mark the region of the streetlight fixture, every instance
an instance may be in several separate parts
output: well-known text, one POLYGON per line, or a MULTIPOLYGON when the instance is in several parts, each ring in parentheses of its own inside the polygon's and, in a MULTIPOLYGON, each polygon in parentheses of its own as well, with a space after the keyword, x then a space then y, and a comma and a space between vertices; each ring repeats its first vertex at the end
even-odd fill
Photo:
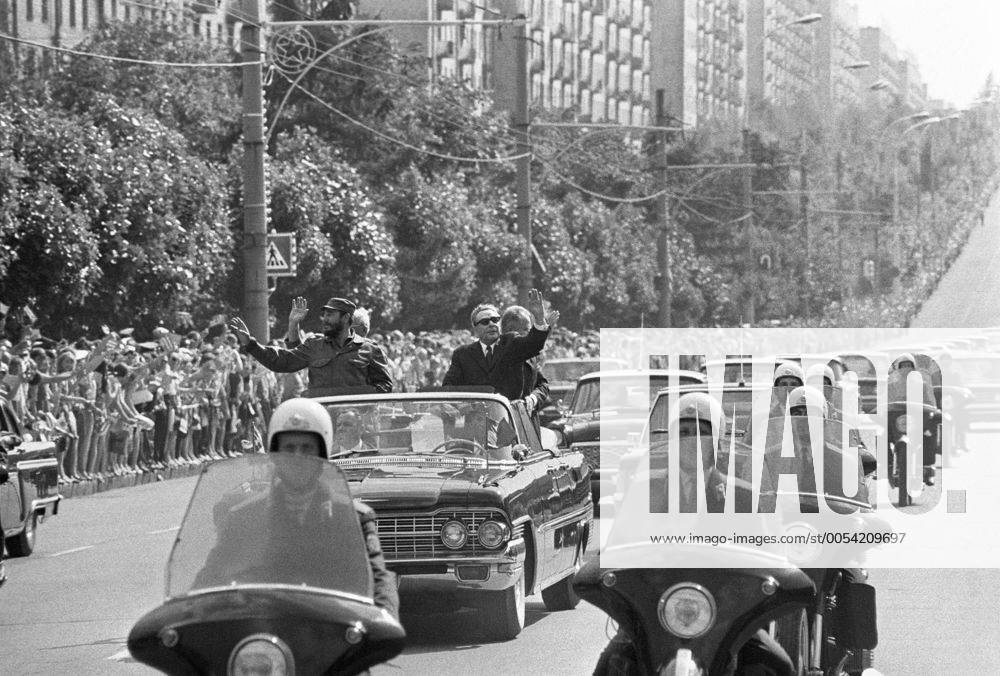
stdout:
POLYGON ((868 61, 859 61, 844 65, 843 68, 847 70, 859 70, 871 67, 871 63, 868 61))
POLYGON ((881 79, 868 87, 868 89, 872 91, 876 91, 885 90, 890 88, 890 84, 886 79, 881 79))
POLYGON ((788 22, 781 27, 782 28, 798 25, 807 25, 815 23, 823 19, 823 15, 818 13, 810 13, 794 19, 788 22))

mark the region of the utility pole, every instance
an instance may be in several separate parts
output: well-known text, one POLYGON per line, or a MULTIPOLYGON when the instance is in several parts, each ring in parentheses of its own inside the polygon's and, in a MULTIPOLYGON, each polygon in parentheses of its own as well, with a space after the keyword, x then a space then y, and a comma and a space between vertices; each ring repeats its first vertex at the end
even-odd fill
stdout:
MULTIPOLYGON (((848 297, 850 294, 850 288, 845 279, 844 270, 843 239, 842 235, 843 225, 843 214, 837 214, 836 219, 836 233, 837 251, 838 271, 843 294, 846 290, 848 297)), ((836 185, 838 210, 844 210, 843 187, 843 158, 842 151, 837 150, 835 161, 836 185)), ((853 203, 851 207, 853 210, 853 203)))
POLYGON ((811 250, 810 240, 808 182, 805 153, 800 154, 800 216, 802 223, 803 238, 805 253, 803 308, 803 315, 806 320, 810 315, 810 304, 809 300, 810 288, 810 272, 811 250))
MULTIPOLYGON (((743 173, 743 183, 746 209, 747 213, 747 253, 749 260, 747 275, 754 275, 757 268, 758 262, 755 255, 754 237, 753 166, 747 166, 743 173)), ((752 327, 756 321, 756 284, 750 284, 749 304, 747 310, 747 320, 752 327)), ((748 164, 752 161, 750 150, 750 130, 746 128, 742 130, 744 162, 748 164)))
POLYGON ((243 164, 243 264, 244 286, 243 314, 251 334, 265 344, 269 339, 268 310, 268 282, 266 272, 266 243, 267 238, 266 207, 267 202, 264 167, 265 142, 264 135, 263 60, 264 55, 261 26, 264 20, 260 0, 246 0, 246 14, 242 28, 242 58, 246 65, 242 65, 242 105, 244 153, 243 164))
MULTIPOLYGON (((660 283, 658 307, 658 326, 662 328, 672 327, 672 272, 670 236, 672 226, 670 208, 670 200, 667 190, 669 184, 668 173, 668 153, 669 131, 662 131, 662 138, 659 149, 660 171, 661 178, 660 189, 663 191, 657 202, 658 231, 657 242, 658 265, 660 277, 660 283)), ((657 126, 666 127, 666 114, 664 106, 664 90, 658 89, 656 93, 656 110, 657 126)))
POLYGON ((521 261, 521 272, 518 283, 518 301, 523 307, 528 305, 528 292, 533 286, 533 258, 531 212, 531 165, 531 149, 529 133, 528 58, 528 29, 525 15, 519 15, 514 38, 515 44, 515 105, 513 113, 513 124, 517 142, 517 154, 521 156, 516 162, 516 211, 518 230, 524 240, 524 250, 521 261))

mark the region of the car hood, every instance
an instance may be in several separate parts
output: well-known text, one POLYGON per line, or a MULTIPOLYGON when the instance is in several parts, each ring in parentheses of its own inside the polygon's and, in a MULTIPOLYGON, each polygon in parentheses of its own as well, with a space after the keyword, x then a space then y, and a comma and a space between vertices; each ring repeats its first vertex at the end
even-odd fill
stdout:
POLYGON ((422 508, 438 506, 468 507, 470 491, 490 483, 510 471, 510 468, 496 467, 476 467, 422 466, 410 464, 380 464, 376 466, 342 467, 348 479, 352 495, 375 509, 422 508))

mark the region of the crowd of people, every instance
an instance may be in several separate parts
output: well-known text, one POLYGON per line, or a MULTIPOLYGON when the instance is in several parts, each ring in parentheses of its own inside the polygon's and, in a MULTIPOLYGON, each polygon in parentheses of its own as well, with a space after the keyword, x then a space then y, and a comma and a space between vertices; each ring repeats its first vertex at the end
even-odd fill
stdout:
MULTIPOLYGON (((62 484, 199 464, 259 448, 272 411, 283 401, 303 394, 309 389, 308 370, 277 374, 241 351, 237 337, 227 326, 227 317, 217 315, 205 329, 196 328, 188 313, 179 313, 172 328, 159 327, 146 337, 131 329, 107 330, 101 339, 52 340, 32 328, 34 317, 19 317, 14 331, 5 319, 5 337, 0 340, 0 396, 8 402, 29 435, 56 440, 62 484)), ((425 332, 371 331, 366 310, 358 308, 351 328, 383 348, 395 391, 403 392, 441 385, 456 349, 473 338, 469 330, 446 330, 425 332)), ((576 333, 556 326, 549 337, 545 350, 546 357, 594 357, 598 352, 598 332, 576 333)), ((289 334, 268 342, 276 347, 295 342, 289 334)))

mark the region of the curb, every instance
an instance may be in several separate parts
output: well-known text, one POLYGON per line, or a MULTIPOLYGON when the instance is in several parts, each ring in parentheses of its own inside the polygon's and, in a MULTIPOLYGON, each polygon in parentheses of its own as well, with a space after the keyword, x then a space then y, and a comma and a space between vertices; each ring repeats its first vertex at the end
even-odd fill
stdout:
POLYGON ((58 485, 58 493, 65 499, 86 496, 115 489, 126 488, 173 479, 178 479, 199 475, 206 463, 191 465, 151 471, 135 475, 114 476, 103 479, 89 480, 76 483, 58 485))

